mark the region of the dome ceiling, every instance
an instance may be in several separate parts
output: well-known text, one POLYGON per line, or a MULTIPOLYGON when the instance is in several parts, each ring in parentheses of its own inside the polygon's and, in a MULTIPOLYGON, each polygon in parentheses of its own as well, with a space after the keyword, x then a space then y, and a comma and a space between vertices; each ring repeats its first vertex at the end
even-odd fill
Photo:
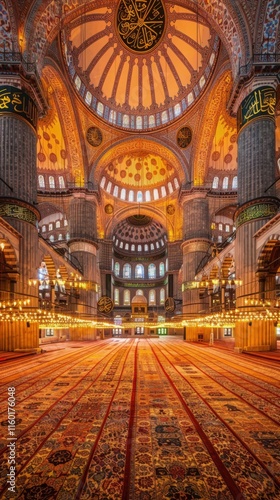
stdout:
POLYGON ((150 254, 151 252, 158 253, 164 249, 166 244, 166 232, 163 226, 157 221, 156 221, 151 217, 139 214, 128 217, 118 224, 115 230, 113 238, 114 247, 118 252, 125 253, 137 252, 150 254))
POLYGON ((153 129, 164 125, 180 116, 192 104, 202 91, 211 73, 219 46, 217 38, 205 21, 196 13, 176 4, 159 0, 149 0, 137 2, 121 0, 113 9, 111 3, 84 13, 69 23, 63 33, 63 38, 66 60, 71 78, 76 89, 84 101, 97 115, 110 123, 126 129, 137 130, 153 129))

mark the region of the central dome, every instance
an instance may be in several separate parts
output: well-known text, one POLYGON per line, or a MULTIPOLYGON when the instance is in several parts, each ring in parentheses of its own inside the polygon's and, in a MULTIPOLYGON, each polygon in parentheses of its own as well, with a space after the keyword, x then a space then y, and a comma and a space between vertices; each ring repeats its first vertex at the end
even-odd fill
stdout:
POLYGON ((66 61, 70 75, 76 90, 87 106, 101 118, 111 124, 127 130, 150 130, 159 128, 178 118, 192 105, 202 92, 212 72, 219 47, 219 40, 203 18, 194 12, 173 2, 164 2, 160 0, 120 1, 117 8, 111 7, 112 3, 105 0, 103 7, 90 7, 88 13, 75 15, 62 34, 66 61))

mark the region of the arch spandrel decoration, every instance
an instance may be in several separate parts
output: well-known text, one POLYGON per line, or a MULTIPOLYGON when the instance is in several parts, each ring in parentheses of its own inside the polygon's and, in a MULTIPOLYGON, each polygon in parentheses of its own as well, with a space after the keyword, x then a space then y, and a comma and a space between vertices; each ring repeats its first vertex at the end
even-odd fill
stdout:
POLYGON ((68 155, 69 163, 68 161, 69 171, 73 179, 78 185, 80 185, 85 176, 83 171, 84 165, 83 157, 80 143, 80 139, 76 125, 76 119, 73 112, 72 103, 70 98, 56 71, 52 67, 48 66, 43 69, 43 77, 52 90, 53 94, 54 102, 59 102, 59 106, 56 107, 65 143, 68 147, 66 146, 65 154, 68 155))
POLYGON ((232 80, 230 71, 227 71, 220 79, 208 97, 208 103, 204 115, 203 126, 200 135, 200 141, 196 145, 196 155, 194 159, 194 168, 193 177, 195 186, 200 186, 204 184, 206 172, 209 161, 209 156, 211 151, 209 148, 209 137, 214 138, 215 132, 215 128, 217 124, 219 114, 225 110, 226 102, 226 98, 231 88, 232 80))

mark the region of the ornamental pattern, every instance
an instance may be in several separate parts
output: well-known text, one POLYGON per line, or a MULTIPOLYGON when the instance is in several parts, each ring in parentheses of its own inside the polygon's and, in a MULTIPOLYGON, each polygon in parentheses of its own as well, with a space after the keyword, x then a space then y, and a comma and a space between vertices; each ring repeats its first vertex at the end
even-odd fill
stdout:
POLYGON ((277 213, 277 207, 273 205, 264 203, 256 205, 247 207, 239 214, 236 220, 236 227, 238 227, 247 222, 258 219, 272 217, 277 213))

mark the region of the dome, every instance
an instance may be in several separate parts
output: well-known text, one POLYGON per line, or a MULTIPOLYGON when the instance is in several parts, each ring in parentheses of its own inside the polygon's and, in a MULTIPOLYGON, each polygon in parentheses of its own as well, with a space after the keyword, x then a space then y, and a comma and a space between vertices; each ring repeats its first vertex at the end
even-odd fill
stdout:
POLYGON ((132 298, 131 303, 132 304, 147 304, 147 298, 143 295, 137 294, 132 298))
POLYGON ((173 2, 158 0, 146 0, 145 2, 119 1, 116 8, 112 8, 112 3, 105 0, 104 6, 89 6, 87 12, 81 13, 71 20, 62 34, 66 62, 73 84, 81 99, 96 115, 109 123, 127 130, 150 130, 161 127, 183 115, 201 94, 212 72, 219 47, 219 40, 205 20, 198 13, 173 2))
POLYGON ((117 225, 113 238, 114 250, 119 254, 131 254, 140 253, 148 256, 151 254, 161 253, 165 251, 167 238, 166 236, 166 232, 162 224, 152 218, 145 215, 137 214, 126 218, 117 225))

